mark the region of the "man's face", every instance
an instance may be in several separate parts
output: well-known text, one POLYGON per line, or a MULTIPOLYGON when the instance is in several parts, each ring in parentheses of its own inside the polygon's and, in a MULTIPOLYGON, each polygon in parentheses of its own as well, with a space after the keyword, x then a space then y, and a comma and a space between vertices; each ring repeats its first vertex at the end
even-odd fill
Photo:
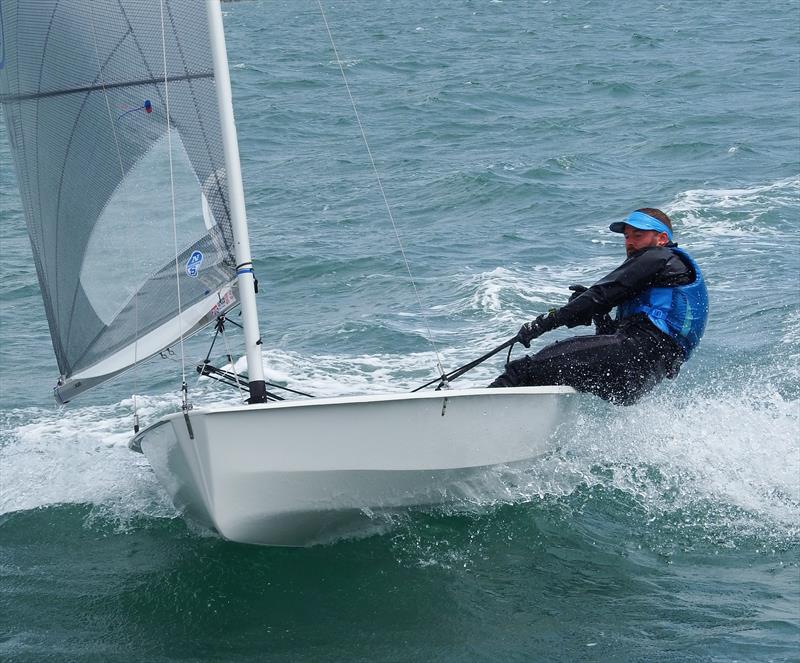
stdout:
POLYGON ((629 257, 633 253, 644 248, 659 246, 665 246, 669 241, 667 234, 652 230, 644 230, 638 229, 626 224, 623 231, 625 242, 626 253, 629 257))

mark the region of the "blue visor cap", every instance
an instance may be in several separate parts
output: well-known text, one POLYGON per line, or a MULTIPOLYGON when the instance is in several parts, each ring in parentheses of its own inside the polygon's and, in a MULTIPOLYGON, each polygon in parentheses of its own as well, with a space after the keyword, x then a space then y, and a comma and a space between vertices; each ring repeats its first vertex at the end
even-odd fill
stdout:
POLYGON ((612 232, 623 233, 625 225, 629 225, 640 230, 652 230, 661 233, 666 233, 671 243, 673 240, 672 231, 663 223, 657 219, 643 212, 635 211, 628 216, 625 221, 619 221, 611 223, 609 228, 612 232))

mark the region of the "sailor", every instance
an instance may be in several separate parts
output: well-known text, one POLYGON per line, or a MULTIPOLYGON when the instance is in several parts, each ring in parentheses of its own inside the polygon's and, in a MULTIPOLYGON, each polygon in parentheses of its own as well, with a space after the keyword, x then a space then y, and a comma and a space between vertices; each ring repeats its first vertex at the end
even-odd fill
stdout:
POLYGON ((692 354, 704 332, 708 313, 708 296, 701 270, 691 256, 673 242, 672 220, 662 211, 654 208, 641 208, 630 214, 625 220, 611 223, 610 230, 624 235, 627 258, 621 265, 589 288, 579 285, 569 286, 573 293, 566 305, 539 316, 521 327, 516 339, 528 349, 532 340, 556 328, 595 324, 597 334, 574 337, 553 343, 536 353, 511 362, 490 387, 567 385, 584 392, 590 392, 617 404, 631 405, 665 378, 675 379, 681 366, 692 354), (608 314, 616 307, 615 319, 608 314))

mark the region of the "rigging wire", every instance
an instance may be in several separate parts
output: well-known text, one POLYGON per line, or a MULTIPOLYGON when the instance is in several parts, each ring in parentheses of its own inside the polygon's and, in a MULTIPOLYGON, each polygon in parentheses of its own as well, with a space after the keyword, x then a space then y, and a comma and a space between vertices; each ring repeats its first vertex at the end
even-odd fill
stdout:
POLYGON ((339 56, 337 48, 323 8, 321 0, 317 0, 319 8, 337 63, 339 67, 356 120, 382 197, 398 243, 405 266, 424 322, 427 332, 427 339, 434 352, 438 369, 444 384, 447 384, 446 373, 441 360, 440 354, 434 340, 426 313, 406 255, 396 222, 387 198, 361 119, 345 73, 342 61, 339 56))
MULTIPOLYGON (((104 77, 102 64, 100 58, 94 19, 94 3, 90 3, 89 20, 98 70, 98 74, 108 115, 120 171, 120 178, 121 186, 125 189, 127 183, 115 120, 112 112, 104 77)), ((138 354, 139 328, 139 289, 133 294, 134 312, 134 352, 133 373, 134 391, 132 395, 134 427, 134 433, 138 433, 139 429, 138 403, 136 394, 140 389, 139 359, 138 354)), ((131 227, 128 205, 123 205, 123 213, 127 220, 127 225, 131 227)), ((130 259, 134 259, 133 251, 130 259)))
POLYGON ((166 50, 166 43, 164 13, 164 0, 160 0, 161 33, 162 41, 162 55, 164 71, 165 102, 169 164, 171 204, 173 237, 175 256, 175 270, 178 312, 179 337, 181 364, 183 404, 185 411, 188 407, 187 402, 188 390, 186 380, 186 376, 181 296, 181 290, 177 228, 176 207, 172 147, 172 139, 168 74, 166 50))

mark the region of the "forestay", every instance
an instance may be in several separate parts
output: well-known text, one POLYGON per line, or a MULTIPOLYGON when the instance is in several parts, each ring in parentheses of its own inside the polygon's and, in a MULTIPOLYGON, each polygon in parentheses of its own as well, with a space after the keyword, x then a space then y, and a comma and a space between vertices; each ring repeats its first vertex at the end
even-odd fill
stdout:
POLYGON ((0 0, 0 97, 9 133, 33 252, 61 378, 57 393, 63 401, 152 355, 208 323, 236 303, 234 254, 207 15, 196 0, 140 0, 134 3, 69 0, 0 0))

